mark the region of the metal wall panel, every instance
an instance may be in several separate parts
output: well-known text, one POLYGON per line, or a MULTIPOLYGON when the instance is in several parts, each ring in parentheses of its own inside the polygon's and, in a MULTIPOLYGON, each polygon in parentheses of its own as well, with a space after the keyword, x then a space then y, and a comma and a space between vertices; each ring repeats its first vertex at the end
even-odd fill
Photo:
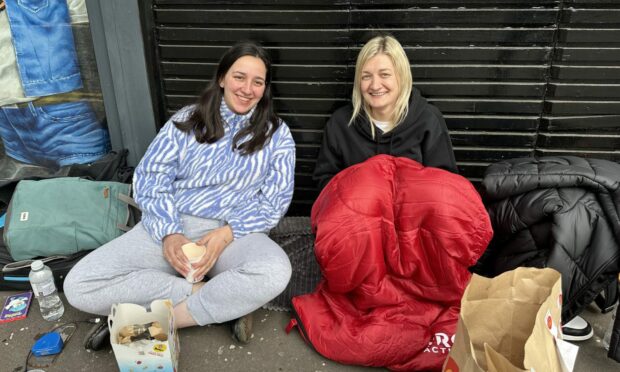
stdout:
POLYGON ((620 27, 620 2, 589 0, 497 0, 493 1, 447 0, 392 1, 384 0, 220 1, 180 0, 153 0, 151 7, 145 6, 143 18, 152 20, 147 29, 154 69, 153 82, 159 89, 162 122, 182 106, 193 102, 209 80, 223 51, 238 40, 251 39, 261 42, 274 58, 274 90, 278 113, 290 126, 297 144, 296 191, 289 215, 306 215, 318 192, 311 177, 325 123, 332 112, 349 100, 356 56, 364 42, 378 32, 389 32, 400 40, 411 61, 414 83, 430 101, 443 112, 450 131, 460 172, 475 183, 479 181, 487 165, 498 160, 522 156, 567 154, 620 161, 620 27))

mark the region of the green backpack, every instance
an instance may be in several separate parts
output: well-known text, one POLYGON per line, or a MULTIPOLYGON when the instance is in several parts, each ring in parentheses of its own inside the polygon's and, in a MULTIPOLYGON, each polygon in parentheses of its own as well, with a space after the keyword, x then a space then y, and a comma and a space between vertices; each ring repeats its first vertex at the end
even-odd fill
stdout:
POLYGON ((34 181, 25 179, 18 183, 7 210, 3 239, 14 261, 57 255, 68 255, 84 250, 92 250, 119 236, 137 222, 139 211, 135 202, 130 197, 131 185, 112 181, 92 181, 75 177, 65 177, 34 181))

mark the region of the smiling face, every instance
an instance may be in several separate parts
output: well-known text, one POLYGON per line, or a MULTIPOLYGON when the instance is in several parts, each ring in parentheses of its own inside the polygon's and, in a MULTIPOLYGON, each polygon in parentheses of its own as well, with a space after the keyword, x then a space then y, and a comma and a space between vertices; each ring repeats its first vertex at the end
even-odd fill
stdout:
POLYGON ((229 109, 238 114, 245 114, 251 110, 262 98, 265 91, 265 85, 267 69, 265 65, 261 59, 251 56, 243 56, 236 60, 219 83, 220 87, 224 90, 224 99, 229 109))
POLYGON ((366 62, 362 68, 360 79, 360 87, 363 98, 365 102, 370 108, 372 117, 377 120, 382 121, 389 121, 394 111, 399 92, 399 87, 394 65, 390 57, 384 54, 377 54, 366 62))

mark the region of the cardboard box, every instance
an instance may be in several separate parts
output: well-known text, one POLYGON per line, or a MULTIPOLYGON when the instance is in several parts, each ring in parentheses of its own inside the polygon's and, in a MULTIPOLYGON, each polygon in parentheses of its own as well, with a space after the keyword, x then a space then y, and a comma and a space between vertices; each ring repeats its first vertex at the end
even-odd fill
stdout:
POLYGON ((134 304, 116 304, 112 306, 111 313, 108 319, 111 343, 119 368, 121 372, 144 372, 151 371, 162 372, 166 371, 173 372, 177 370, 180 347, 179 343, 178 334, 174 326, 173 307, 171 300, 156 300, 151 303, 151 311, 147 311, 144 307, 134 304), (119 344, 118 335, 121 328, 129 325, 150 323, 158 320, 168 336, 166 341, 150 340, 143 340, 133 344, 123 345, 119 344))

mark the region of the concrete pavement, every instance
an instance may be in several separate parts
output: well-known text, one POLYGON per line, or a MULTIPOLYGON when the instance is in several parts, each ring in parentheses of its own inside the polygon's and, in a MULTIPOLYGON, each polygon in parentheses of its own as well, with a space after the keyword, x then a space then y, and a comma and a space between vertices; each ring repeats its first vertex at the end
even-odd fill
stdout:
MULTIPOLYGON (((283 331, 289 319, 289 313, 259 309, 254 315, 254 337, 248 345, 237 344, 232 338, 229 327, 217 325, 180 330, 181 357, 178 371, 225 371, 262 372, 266 371, 285 372, 306 372, 385 371, 385 369, 344 365, 325 359, 304 343, 295 330, 288 335, 283 331)), ((29 349, 32 345, 36 336, 49 330, 54 324, 42 319, 36 301, 32 304, 28 317, 22 320, 0 325, 0 372, 15 372, 24 371, 23 366, 29 349)), ((77 371, 114 371, 118 370, 111 348, 96 352, 84 350, 82 343, 92 324, 78 323, 77 329, 53 365, 43 370, 51 372, 56 371, 70 372, 77 371)), ((600 314, 592 307, 581 314, 593 324, 595 335, 592 339, 578 344, 580 348, 575 369, 578 372, 599 372, 620 371, 620 364, 606 357, 606 352, 602 347, 600 342, 612 314, 600 314)), ((65 301, 66 312, 60 321, 65 322, 88 319, 92 316, 71 308, 65 301)), ((0 298, 3 304, 6 297, 17 292, 0 292, 0 298)))

